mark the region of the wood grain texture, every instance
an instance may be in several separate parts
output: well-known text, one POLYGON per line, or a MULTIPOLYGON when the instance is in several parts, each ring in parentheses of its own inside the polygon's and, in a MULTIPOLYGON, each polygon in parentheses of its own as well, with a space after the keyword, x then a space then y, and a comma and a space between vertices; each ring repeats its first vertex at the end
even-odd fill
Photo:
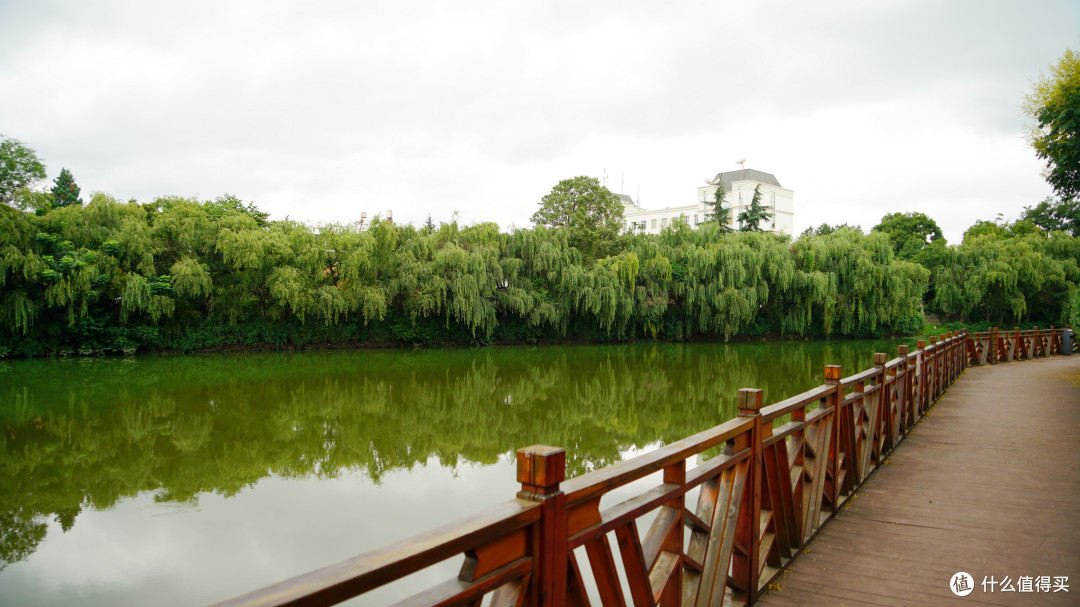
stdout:
MULTIPOLYGON (((815 538, 757 606, 810 605, 1080 605, 1080 462, 1080 356, 1046 358, 970 369, 927 414, 847 504, 840 514, 815 538), (1021 575, 1069 576, 1070 593, 982 592, 982 576, 1011 577, 1014 584, 1021 575), (956 571, 966 571, 975 578, 975 592, 965 597, 954 597, 947 584, 956 571)), ((955 375, 958 369, 943 369, 942 373, 955 375)))

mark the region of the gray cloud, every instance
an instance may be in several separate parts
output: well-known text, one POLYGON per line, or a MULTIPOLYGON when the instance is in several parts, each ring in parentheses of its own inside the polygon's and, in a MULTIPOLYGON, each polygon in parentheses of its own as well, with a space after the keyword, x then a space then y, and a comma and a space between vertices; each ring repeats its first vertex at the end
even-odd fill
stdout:
POLYGON ((1020 139, 1023 122, 1017 106, 1030 82, 1077 39, 1080 8, 1069 2, 1043 3, 1038 11, 1012 2, 963 2, 682 4, 660 8, 654 3, 322 3, 303 8, 284 2, 211 3, 71 2, 4 3, 0 10, 0 130, 37 148, 54 176, 62 166, 72 170, 83 188, 144 200, 166 193, 210 198, 226 191, 256 202, 275 216, 312 221, 343 221, 392 208, 399 221, 448 220, 455 209, 464 220, 526 225, 538 199, 560 178, 608 171, 609 183, 655 207, 687 203, 704 176, 728 169, 743 155, 796 191, 797 226, 848 221, 870 227, 888 211, 921 210, 939 219, 952 241, 975 219, 1014 214, 1048 194, 1038 162, 1020 139))

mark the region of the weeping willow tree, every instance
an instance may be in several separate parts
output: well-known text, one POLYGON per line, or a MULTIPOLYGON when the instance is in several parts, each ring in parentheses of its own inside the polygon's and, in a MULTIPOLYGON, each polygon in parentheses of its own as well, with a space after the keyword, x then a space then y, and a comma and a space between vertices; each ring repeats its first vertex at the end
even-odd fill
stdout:
POLYGON ((1062 233, 1056 233, 1049 237, 1039 233, 1020 236, 1004 230, 999 233, 986 233, 968 238, 958 247, 949 250, 944 262, 935 275, 936 289, 935 304, 945 312, 968 320, 1009 325, 1031 320, 1063 324, 1068 322, 1070 295, 1080 279, 1080 240, 1062 233))
POLYGON ((722 338, 761 333, 870 335, 900 331, 916 311, 927 280, 922 267, 895 260, 885 238, 842 230, 823 236, 805 236, 793 244, 784 236, 758 232, 728 234, 722 225, 707 222, 695 230, 681 222, 657 235, 635 234, 608 240, 604 250, 582 246, 572 229, 541 226, 501 233, 494 223, 461 226, 454 222, 419 229, 376 219, 366 229, 336 224, 313 226, 293 221, 268 221, 264 213, 229 196, 210 201, 167 196, 146 204, 122 202, 98 192, 87 205, 71 205, 38 215, 0 206, 0 354, 35 355, 67 351, 212 348, 233 346, 282 346, 348 342, 431 343, 559 339, 596 340, 722 338))
POLYGON ((818 302, 810 303, 806 319, 813 324, 817 318, 823 333, 849 335, 869 334, 874 335, 900 331, 902 325, 920 314, 920 302, 928 284, 929 272, 920 265, 895 259, 888 236, 878 233, 863 235, 857 230, 843 228, 824 236, 803 236, 791 248, 798 267, 812 277, 803 285, 817 295, 818 302))

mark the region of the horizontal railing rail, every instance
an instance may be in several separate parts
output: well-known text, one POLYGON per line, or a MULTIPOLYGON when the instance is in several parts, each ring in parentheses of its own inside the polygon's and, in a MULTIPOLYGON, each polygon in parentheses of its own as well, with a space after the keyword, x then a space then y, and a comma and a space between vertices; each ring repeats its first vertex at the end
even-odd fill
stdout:
POLYGON ((223 606, 332 605, 451 558, 463 559, 458 577, 416 594, 399 605, 478 605, 488 595, 491 607, 589 605, 596 596, 602 605, 749 605, 827 523, 967 367, 1062 354, 1062 329, 950 333, 918 342, 915 351, 901 345, 897 357, 874 353, 874 366, 844 378, 838 365, 824 367, 824 384, 763 408, 761 389, 739 390, 737 418, 632 459, 565 480, 565 451, 556 447, 532 446, 517 451, 517 477, 522 486, 515 499, 479 514, 343 562, 217 604, 223 606), (619 503, 601 508, 604 497, 620 497, 619 503), (585 571, 591 572, 593 594, 587 588, 585 571), (643 535, 638 526, 650 518, 649 528, 643 535))

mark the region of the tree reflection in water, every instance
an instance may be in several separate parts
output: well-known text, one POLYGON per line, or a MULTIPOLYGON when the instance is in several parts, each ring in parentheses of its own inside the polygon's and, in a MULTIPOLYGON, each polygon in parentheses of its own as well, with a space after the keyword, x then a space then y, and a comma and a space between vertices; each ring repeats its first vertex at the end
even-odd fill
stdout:
POLYGON ((836 341, 747 344, 654 344, 461 350, 316 352, 61 360, 22 360, 0 363, 0 488, 0 567, 28 558, 45 537, 47 517, 54 517, 65 532, 73 526, 82 508, 109 509, 122 499, 149 490, 157 502, 196 502, 203 492, 231 496, 267 476, 333 478, 345 471, 360 471, 377 484, 387 472, 421 465, 433 458, 449 468, 466 461, 490 464, 519 447, 539 443, 567 448, 569 476, 616 462, 627 449, 674 441, 734 417, 736 391, 742 387, 762 387, 769 403, 820 384, 823 364, 842 364, 846 375, 870 366, 874 351, 895 352, 898 341, 836 341))

